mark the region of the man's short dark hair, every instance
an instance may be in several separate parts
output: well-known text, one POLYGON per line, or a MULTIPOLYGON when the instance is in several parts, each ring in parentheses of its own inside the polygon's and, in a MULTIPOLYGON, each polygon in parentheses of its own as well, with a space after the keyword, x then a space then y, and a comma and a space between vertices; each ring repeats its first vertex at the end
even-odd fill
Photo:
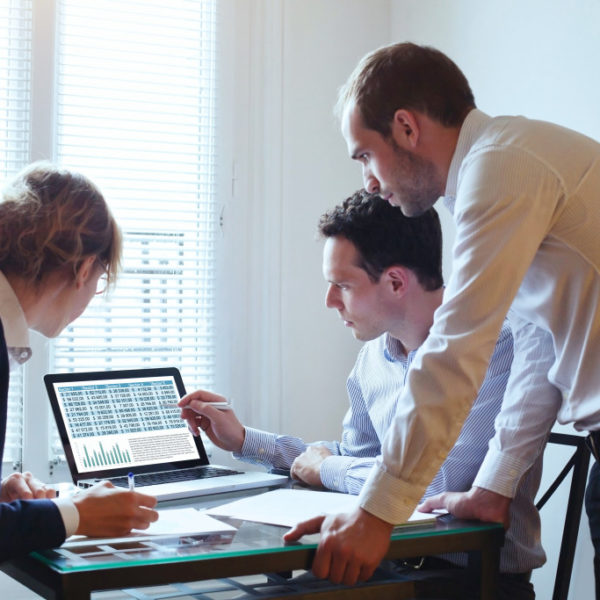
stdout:
POLYGON ((391 132, 391 125, 395 112, 399 109, 419 111, 446 127, 459 127, 470 110, 476 107, 474 97, 465 75, 451 59, 437 49, 406 42, 383 47, 365 56, 359 63, 339 93, 336 111, 340 119, 348 103, 355 102, 365 127, 377 131, 387 138, 391 132))
POLYGON ((399 207, 394 207, 378 195, 359 190, 341 204, 322 216, 319 223, 319 233, 325 237, 344 237, 355 245, 360 257, 358 266, 364 269, 373 281, 378 281, 384 270, 395 265, 400 265, 410 269, 414 272, 423 288, 430 291, 440 288, 443 284, 442 267, 442 236, 439 218, 435 209, 431 208, 419 217, 405 217, 399 207))

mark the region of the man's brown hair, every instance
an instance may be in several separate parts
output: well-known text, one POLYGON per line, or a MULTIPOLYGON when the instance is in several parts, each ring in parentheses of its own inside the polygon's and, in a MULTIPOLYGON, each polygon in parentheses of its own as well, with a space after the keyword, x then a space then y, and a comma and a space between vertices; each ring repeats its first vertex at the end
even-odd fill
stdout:
POLYGON ((415 110, 422 113, 446 127, 459 127, 468 113, 475 105, 474 97, 466 77, 453 61, 436 49, 411 43, 398 43, 374 51, 363 58, 339 92, 336 113, 340 118, 348 105, 354 102, 366 128, 377 131, 387 138, 391 132, 391 125, 395 112, 399 109, 415 110))

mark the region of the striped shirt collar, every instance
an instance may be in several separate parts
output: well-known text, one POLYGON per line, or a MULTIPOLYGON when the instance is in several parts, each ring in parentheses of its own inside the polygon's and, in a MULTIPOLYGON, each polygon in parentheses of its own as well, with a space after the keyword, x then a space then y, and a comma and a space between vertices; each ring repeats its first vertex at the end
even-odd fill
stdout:
POLYGON ((385 333, 385 340, 384 355, 387 360, 391 362, 400 362, 407 366, 411 361, 416 351, 414 350, 406 354, 405 349, 401 341, 393 337, 389 333, 385 333))

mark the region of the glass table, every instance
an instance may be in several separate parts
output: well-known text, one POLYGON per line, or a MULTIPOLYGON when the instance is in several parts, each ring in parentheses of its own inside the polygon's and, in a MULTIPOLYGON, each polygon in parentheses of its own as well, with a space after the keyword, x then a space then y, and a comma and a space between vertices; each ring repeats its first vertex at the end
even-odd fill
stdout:
MULTIPOLYGON (((219 579, 262 573, 291 573, 297 570, 309 570, 318 541, 318 536, 305 536, 300 543, 286 544, 281 538, 288 528, 223 518, 222 520, 236 527, 236 531, 209 535, 196 535, 119 541, 112 543, 99 542, 76 548, 63 548, 33 553, 29 556, 0 564, 0 569, 46 599, 88 600, 93 591, 155 586, 169 583, 219 579)), ((448 516, 437 519, 436 523, 394 529, 386 558, 395 559, 455 552, 468 552, 469 568, 477 571, 481 577, 482 600, 495 598, 500 549, 505 534, 500 524, 461 521, 448 516)), ((394 598, 418 597, 425 584, 398 580, 394 598)), ((354 591, 360 591, 360 585, 344 590, 343 598, 351 598, 354 591)))

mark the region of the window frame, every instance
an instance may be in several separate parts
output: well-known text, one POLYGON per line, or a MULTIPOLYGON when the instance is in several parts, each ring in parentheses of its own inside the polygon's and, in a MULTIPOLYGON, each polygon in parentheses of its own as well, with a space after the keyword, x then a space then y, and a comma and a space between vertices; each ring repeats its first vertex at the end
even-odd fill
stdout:
MULTIPOLYGON (((237 251, 231 251, 232 241, 236 244, 237 225, 225 223, 233 197, 239 190, 237 177, 233 170, 233 151, 238 133, 227 116, 235 112, 234 104, 244 106, 245 98, 235 98, 231 92, 235 84, 235 69, 240 45, 236 39, 236 29, 245 18, 238 16, 240 5, 234 0, 219 0, 220 25, 217 51, 220 75, 217 82, 221 104, 217 124, 218 136, 216 186, 221 217, 221 233, 217 242, 216 287, 217 313, 215 317, 219 333, 217 346, 216 389, 229 395, 231 378, 236 369, 232 364, 232 346, 229 342, 234 331, 240 332, 240 322, 229 315, 230 303, 221 300, 233 298, 235 285, 227 274, 233 269, 247 272, 237 251)), ((5 476, 15 469, 32 472, 39 478, 51 483, 70 480, 68 468, 64 461, 50 461, 50 432, 48 424, 53 419, 42 377, 48 370, 50 341, 31 331, 32 358, 23 367, 23 444, 21 464, 3 463, 3 471, 5 476)), ((33 3, 32 11, 31 116, 30 161, 51 160, 56 156, 55 132, 56 106, 54 99, 55 81, 56 14, 57 0, 46 0, 33 3)))

